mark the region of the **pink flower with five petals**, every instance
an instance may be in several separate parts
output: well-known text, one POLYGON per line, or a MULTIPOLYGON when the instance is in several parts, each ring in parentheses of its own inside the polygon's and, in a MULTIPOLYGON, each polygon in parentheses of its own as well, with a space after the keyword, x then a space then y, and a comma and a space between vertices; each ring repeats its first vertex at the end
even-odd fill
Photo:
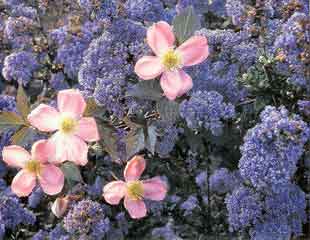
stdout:
POLYGON ((39 183, 44 192, 49 195, 53 195, 58 194, 62 190, 64 183, 64 176, 62 171, 58 167, 48 162, 52 159, 55 154, 55 146, 51 144, 46 140, 40 140, 35 142, 31 150, 31 154, 23 148, 19 146, 13 145, 4 148, 2 153, 3 159, 9 166, 15 167, 22 168, 13 179, 11 187, 12 191, 19 197, 28 196, 32 191, 36 185, 37 179, 39 183))
POLYGON ((44 132, 53 132, 59 130, 48 140, 55 144, 56 148, 56 153, 55 162, 60 163, 66 161, 66 160, 71 161, 79 165, 86 165, 88 160, 87 159, 88 147, 85 141, 90 142, 99 140, 99 135, 95 119, 91 117, 83 117, 83 114, 86 108, 86 103, 82 95, 79 90, 70 89, 59 91, 57 98, 58 110, 45 104, 41 104, 28 115, 28 120, 31 124, 33 126, 44 132))
POLYGON ((155 54, 157 56, 145 56, 138 60, 135 66, 135 72, 141 79, 148 80, 153 79, 162 74, 160 81, 160 84, 167 98, 173 101, 176 97, 181 96, 190 90, 193 85, 192 78, 187 73, 182 70, 183 67, 192 66, 201 63, 207 58, 209 54, 207 38, 200 36, 194 36, 190 38, 178 47, 174 49, 175 37, 172 28, 169 24, 161 20, 160 22, 156 23, 147 30, 147 42, 155 54))
POLYGON ((157 201, 161 201, 165 198, 167 191, 167 186, 159 177, 155 177, 147 180, 139 180, 139 179, 145 168, 146 164, 144 158, 141 156, 134 156, 127 164, 124 173, 125 182, 120 180, 111 182, 104 186, 103 191, 103 196, 106 202, 110 204, 115 205, 119 204, 120 200, 124 197, 124 205, 127 210, 132 218, 143 218, 147 212, 145 204, 143 199, 148 199, 157 201))

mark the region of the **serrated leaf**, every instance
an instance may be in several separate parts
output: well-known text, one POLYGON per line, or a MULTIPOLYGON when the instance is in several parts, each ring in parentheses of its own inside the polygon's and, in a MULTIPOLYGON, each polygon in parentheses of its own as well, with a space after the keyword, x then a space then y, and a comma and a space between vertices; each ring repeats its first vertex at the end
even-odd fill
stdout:
POLYGON ((20 113, 25 121, 27 120, 27 117, 30 112, 30 105, 26 94, 21 84, 20 84, 18 88, 16 99, 17 108, 20 113))
POLYGON ((157 103, 157 111, 159 112, 161 119, 165 121, 174 122, 178 119, 179 115, 179 103, 178 103, 174 101, 170 101, 166 99, 163 99, 158 102, 157 103))
POLYGON ((65 177, 68 181, 83 182, 82 176, 81 175, 80 170, 74 163, 70 162, 66 162, 60 167, 63 172, 65 177))
POLYGON ((23 127, 17 131, 15 133, 11 138, 11 144, 16 145, 23 145, 20 143, 22 143, 28 132, 29 127, 25 127, 27 126, 23 127))
POLYGON ((174 18, 173 23, 173 28, 179 44, 181 44, 191 37, 194 33, 195 31, 200 29, 200 20, 198 16, 196 15, 192 6, 191 6, 187 8, 174 18))
POLYGON ((162 91, 158 81, 156 80, 149 80, 147 81, 141 81, 135 85, 127 91, 127 96, 135 97, 140 99, 157 101, 158 100, 162 98, 162 91))
POLYGON ((151 125, 149 126, 148 126, 147 130, 146 147, 153 155, 155 152, 155 148, 157 140, 157 129, 155 125, 151 125))
POLYGON ((88 98, 86 102, 87 103, 86 108, 83 115, 86 117, 88 117, 93 116, 93 115, 96 111, 98 109, 98 105, 96 103, 94 98, 88 98))
POLYGON ((36 130, 28 126, 23 126, 21 129, 20 127, 11 138, 11 143, 17 145, 23 146, 27 145, 31 140, 32 142, 34 138, 37 137, 37 133, 36 130))
POLYGON ((139 128, 139 129, 134 130, 129 133, 126 138, 126 146, 127 158, 129 158, 145 148, 145 137, 144 133, 143 128, 139 128))
POLYGON ((18 115, 14 112, 6 112, 4 111, 0 113, 0 128, 3 125, 8 126, 6 125, 17 126, 25 125, 25 123, 23 119, 18 115))

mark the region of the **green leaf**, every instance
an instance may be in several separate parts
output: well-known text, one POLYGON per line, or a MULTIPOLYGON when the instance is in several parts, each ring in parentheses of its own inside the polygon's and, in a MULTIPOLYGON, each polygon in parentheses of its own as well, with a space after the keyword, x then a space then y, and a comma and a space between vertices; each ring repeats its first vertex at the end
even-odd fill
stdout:
POLYGON ((68 181, 83 182, 82 176, 81 175, 80 170, 74 163, 70 162, 66 162, 60 167, 63 172, 65 177, 68 181))
POLYGON ((173 23, 173 28, 178 41, 178 44, 181 44, 191 37, 194 33, 195 31, 200 29, 200 20, 197 15, 196 15, 192 6, 191 6, 187 8, 174 18, 173 23))
POLYGON ((138 128, 140 129, 135 129, 130 132, 129 133, 126 138, 126 149, 127 157, 129 160, 129 158, 145 148, 145 137, 144 133, 143 128, 138 128))
POLYGON ((22 145, 23 140, 24 140, 28 133, 29 127, 25 126, 26 127, 23 127, 17 131, 15 133, 11 138, 11 144, 16 145, 22 145))
POLYGON ((136 84, 130 89, 127 92, 127 96, 140 98, 141 99, 148 100, 152 100, 156 101, 162 98, 162 91, 160 86, 158 80, 149 80, 147 81, 141 81, 136 84))
POLYGON ((20 84, 18 88, 16 99, 17 108, 20 113, 25 121, 27 121, 27 117, 30 112, 30 105, 26 94, 21 84, 20 84))
POLYGON ((147 130, 146 147, 154 156, 155 150, 155 148, 157 140, 157 130, 156 126, 152 124, 153 125, 148 126, 147 130))
POLYGON ((117 149, 117 137, 116 129, 112 126, 104 122, 100 122, 98 125, 98 129, 101 137, 100 143, 103 149, 109 154, 112 159, 112 161, 118 161, 119 159, 119 157, 117 149))
POLYGON ((167 121, 174 122, 178 119, 179 115, 179 105, 178 103, 174 101, 170 101, 167 99, 163 99, 158 102, 157 103, 157 110, 159 113, 162 120, 167 121))

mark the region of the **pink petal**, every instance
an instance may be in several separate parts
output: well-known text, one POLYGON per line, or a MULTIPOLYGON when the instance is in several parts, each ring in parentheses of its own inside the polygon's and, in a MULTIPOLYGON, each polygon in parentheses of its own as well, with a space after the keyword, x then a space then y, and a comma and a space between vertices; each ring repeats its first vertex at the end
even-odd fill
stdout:
POLYGON ((134 156, 127 164, 124 171, 124 175, 125 179, 127 182, 130 181, 138 180, 145 169, 146 163, 145 164, 145 160, 142 156, 136 155, 138 156, 134 156))
POLYGON ((9 166, 23 168, 26 162, 30 160, 31 158, 30 154, 23 148, 19 146, 13 145, 5 147, 4 146, 2 153, 3 161, 7 163, 9 166))
POLYGON ((47 164, 47 165, 42 166, 41 172, 39 176, 38 175, 40 186, 41 184, 42 189, 46 194, 50 195, 54 195, 60 193, 64 185, 64 175, 62 171, 57 167, 51 164, 47 164))
POLYGON ((41 131, 47 132, 51 132, 56 130, 58 129, 59 119, 60 114, 59 113, 56 109, 45 104, 41 104, 31 112, 28 116, 28 121, 29 121, 31 125, 35 127, 41 131))
POLYGON ((97 125, 95 119, 91 117, 84 117, 79 120, 77 132, 75 134, 84 140, 90 142, 96 141, 100 139, 99 134, 97 127, 97 125))
POLYGON ((158 201, 160 201, 164 199, 166 195, 167 191, 167 187, 165 183, 159 178, 161 177, 156 177, 146 180, 143 181, 144 191, 144 198, 153 200, 158 201))
POLYGON ((104 186, 103 191, 103 196, 106 202, 107 202, 110 204, 115 205, 119 204, 120 200, 125 196, 126 188, 126 183, 122 181, 113 181, 104 186))
POLYGON ((82 116, 86 107, 86 103, 82 95, 79 90, 71 89, 67 90, 65 90, 59 91, 57 98, 57 102, 59 111, 62 113, 70 113, 74 115, 74 116, 78 118, 82 116))
POLYGON ((62 197, 64 198, 57 198, 54 202, 51 208, 52 212, 56 217, 61 218, 67 210, 68 209, 69 201, 67 197, 62 197))
POLYGON ((202 62, 207 58, 209 54, 207 38, 206 38, 202 36, 193 36, 176 49, 179 51, 182 57, 182 62, 184 66, 190 66, 198 64, 202 62))
POLYGON ((34 159, 40 161, 41 163, 45 163, 51 161, 52 161, 55 156, 55 145, 51 142, 47 140, 39 140, 33 144, 31 151, 32 159, 34 159))
POLYGON ((32 191, 36 184, 36 178, 35 174, 29 172, 25 170, 22 170, 17 173, 17 174, 13 179, 11 186, 12 191, 19 197, 21 197, 28 196, 32 191))
POLYGON ((80 138, 76 136, 72 135, 64 135, 59 132, 57 132, 51 137, 50 141, 55 144, 56 150, 56 155, 54 161, 51 162, 55 163, 59 163, 63 162, 67 160, 83 166, 87 164, 88 160, 87 158, 88 148, 87 144, 80 138))
POLYGON ((148 80, 153 79, 160 75, 163 72, 164 68, 159 57, 153 56, 145 56, 138 60, 138 61, 135 66, 135 73, 141 78, 145 80, 148 80))
POLYGON ((192 89, 193 85, 193 83, 192 79, 186 72, 182 71, 181 72, 181 73, 183 81, 183 86, 181 90, 179 91, 178 96, 179 97, 183 95, 188 92, 188 91, 192 89))
POLYGON ((158 56, 169 48, 173 47, 173 45, 175 41, 175 37, 171 26, 167 23, 163 21, 161 21, 154 24, 150 27, 148 28, 147 33, 147 42, 148 44, 156 55, 158 56))
POLYGON ((124 205, 128 212, 131 217, 131 218, 136 219, 145 217, 147 212, 145 204, 142 200, 132 200, 125 196, 124 205))
POLYGON ((160 84, 163 90, 166 97, 170 100, 175 100, 177 96, 180 96, 192 88, 192 80, 189 75, 184 72, 184 71, 180 69, 180 70, 164 72, 160 80, 160 84))

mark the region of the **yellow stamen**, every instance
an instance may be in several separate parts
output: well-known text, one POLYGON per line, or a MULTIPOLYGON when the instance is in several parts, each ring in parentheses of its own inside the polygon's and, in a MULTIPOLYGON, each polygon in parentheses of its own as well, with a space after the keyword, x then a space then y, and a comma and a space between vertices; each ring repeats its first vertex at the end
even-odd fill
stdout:
POLYGON ((141 181, 132 181, 128 183, 127 184, 127 189, 128 197, 132 200, 141 200, 143 197, 144 192, 143 185, 141 181))
POLYGON ((41 168, 40 162, 36 160, 31 160, 27 162, 26 163, 25 169, 32 173, 34 173, 38 175, 40 174, 41 168))
POLYGON ((66 134, 71 133, 74 131, 77 125, 77 120, 71 117, 65 116, 67 117, 62 117, 61 121, 60 122, 60 131, 66 134))
POLYGON ((161 59, 162 63, 167 70, 175 70, 175 69, 180 67, 181 65, 181 58, 180 54, 172 49, 171 49, 167 51, 167 52, 162 55, 161 59))

